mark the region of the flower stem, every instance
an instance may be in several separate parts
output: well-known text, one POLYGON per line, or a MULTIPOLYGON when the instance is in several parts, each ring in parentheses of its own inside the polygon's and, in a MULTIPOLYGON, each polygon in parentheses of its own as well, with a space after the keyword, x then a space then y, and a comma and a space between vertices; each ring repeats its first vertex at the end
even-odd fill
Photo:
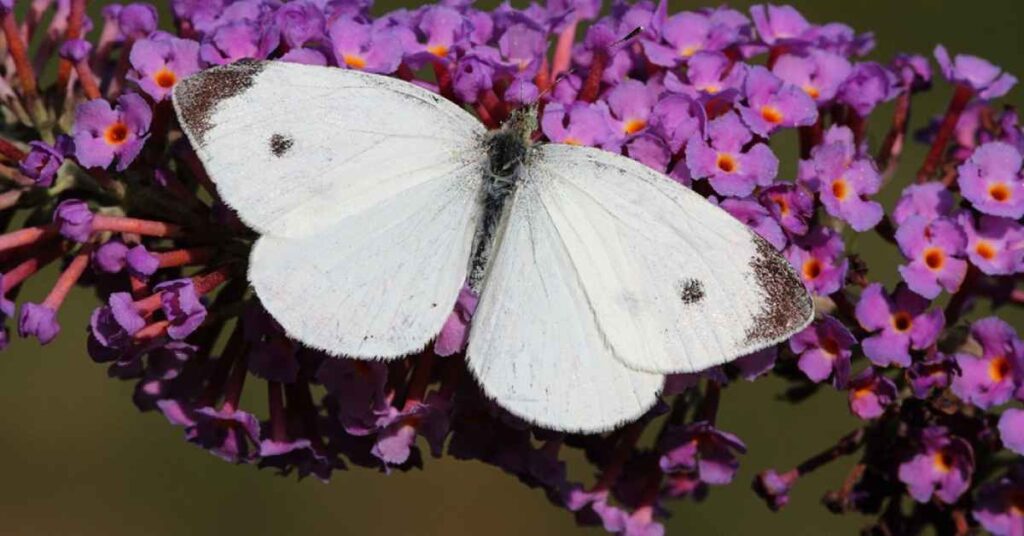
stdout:
POLYGON ((232 412, 238 409, 246 378, 248 374, 247 359, 247 352, 242 352, 236 359, 226 386, 225 394, 225 398, 221 408, 223 411, 232 412))
POLYGON ((583 84, 578 96, 579 101, 591 103, 596 100, 599 94, 603 74, 607 60, 607 54, 603 51, 595 51, 588 75, 583 84))
POLYGON ((905 138, 909 123, 911 107, 911 90, 908 86, 898 97, 896 102, 890 129, 879 150, 876 160, 878 167, 882 171, 883 180, 888 180, 894 172, 897 166, 903 149, 905 138))
MULTIPOLYGON (((27 54, 26 46, 22 39, 13 11, 6 9, 0 17, 3 30, 9 52, 14 63, 16 72, 19 80, 22 92, 27 102, 27 107, 31 113, 39 106, 38 91, 36 76, 27 54)), ((33 120, 38 119, 33 112, 33 120)))
POLYGON ((863 443, 864 439, 866 435, 865 428, 859 428, 844 436, 833 446, 799 464, 796 468, 800 475, 805 475, 843 456, 851 454, 857 451, 863 443))
POLYGON ((86 97, 91 100, 98 99, 102 97, 99 87, 87 60, 83 59, 74 65, 75 71, 78 77, 78 80, 86 97))
POLYGON ((25 158, 26 152, 24 151, 5 139, 0 138, 0 155, 13 162, 19 162, 25 158))
POLYGON ((283 442, 287 440, 287 423, 284 405, 282 386, 281 382, 267 381, 268 393, 268 399, 271 429, 271 440, 278 442, 283 442))
POLYGON ((60 257, 62 252, 61 248, 56 245, 45 250, 39 254, 20 263, 13 268, 2 275, 2 291, 0 294, 5 295, 11 290, 19 285, 38 271, 60 257))
POLYGON ((599 479, 590 491, 598 491, 610 489, 621 474, 624 466, 647 424, 647 420, 638 420, 628 425, 622 432, 609 462, 604 468, 599 479))
POLYGON ((43 242, 57 236, 58 228, 57 224, 48 224, 46 225, 26 228, 0 235, 0 252, 6 251, 15 248, 43 242))
POLYGON ((721 385, 716 381, 709 379, 708 378, 704 398, 698 411, 698 420, 705 421, 714 426, 717 416, 721 392, 721 385))
MULTIPOLYGON (((85 0, 72 0, 70 4, 70 10, 67 21, 67 27, 65 33, 64 40, 67 41, 80 38, 81 34, 83 19, 85 11, 85 0)), ((66 88, 69 81, 72 68, 77 66, 67 59, 61 59, 58 67, 57 86, 62 91, 66 88)), ((80 80, 83 84, 83 89, 85 89, 85 84, 80 72, 79 75, 80 80)), ((89 95, 89 99, 98 98, 89 95)), ((84 60, 78 63, 84 63, 84 60)))
POLYGON ((557 79, 558 75, 566 71, 570 67, 572 56, 572 49, 576 34, 578 21, 574 18, 558 36, 552 61, 549 82, 557 79))
POLYGON ((960 116, 973 96, 973 90, 968 86, 962 84, 957 86, 948 107, 945 115, 924 162, 918 172, 916 178, 917 183, 923 183, 929 180, 939 166, 946 147, 954 131, 960 116))
POLYGON ((205 264, 213 257, 216 251, 213 247, 197 247, 196 248, 182 249, 164 252, 159 252, 155 254, 158 261, 158 267, 162 268, 177 267, 181 266, 205 264))
POLYGON ((86 244, 81 249, 61 275, 58 278, 53 288, 43 301, 43 305, 47 306, 54 310, 58 310, 72 288, 81 277, 88 265, 91 253, 94 248, 94 244, 86 244))
POLYGON ((135 234, 158 237, 177 237, 181 235, 181 227, 177 225, 168 223, 127 217, 113 216, 99 214, 94 216, 93 223, 93 232, 104 232, 104 231, 135 234))
POLYGON ((419 403, 424 399, 427 388, 430 382, 435 356, 432 351, 424 351, 415 358, 416 363, 403 406, 403 412, 411 409, 415 404, 419 403))

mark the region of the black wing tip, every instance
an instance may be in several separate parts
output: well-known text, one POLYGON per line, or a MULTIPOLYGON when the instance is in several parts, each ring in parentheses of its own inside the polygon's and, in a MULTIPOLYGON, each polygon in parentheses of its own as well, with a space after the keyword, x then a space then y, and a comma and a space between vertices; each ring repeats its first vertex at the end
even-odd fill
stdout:
POLYGON ((206 134, 212 127, 211 121, 213 113, 220 102, 240 94, 252 87, 257 76, 265 69, 269 62, 260 60, 245 59, 233 63, 204 70, 181 81, 173 90, 173 98, 176 110, 183 127, 197 145, 202 145, 206 134))
POLYGON ((763 345, 786 338, 805 327, 814 314, 813 301, 805 286, 787 260, 768 242, 753 233, 756 253, 751 257, 749 264, 754 278, 764 298, 761 311, 755 316, 752 323, 745 333, 745 345, 763 345))

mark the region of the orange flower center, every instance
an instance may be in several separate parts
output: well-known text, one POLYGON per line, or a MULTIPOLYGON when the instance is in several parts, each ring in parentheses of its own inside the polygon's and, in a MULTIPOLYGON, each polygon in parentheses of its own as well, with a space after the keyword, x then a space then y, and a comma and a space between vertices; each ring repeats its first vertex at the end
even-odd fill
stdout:
POLYGON ((891 323, 894 328, 895 329, 900 332, 907 332, 912 326, 912 318, 906 311, 900 311, 892 315, 891 319, 891 323))
POLYGON ((728 153, 719 153, 717 156, 716 165, 723 173, 731 173, 737 170, 738 164, 734 156, 728 153))
POLYGON ((1017 489, 1009 490, 1008 497, 1008 501, 1010 505, 1010 512, 1014 515, 1018 517, 1024 516, 1024 491, 1017 489))
POLYGON ((762 107, 760 111, 763 119, 769 123, 774 124, 780 124, 783 120, 783 114, 779 109, 773 106, 767 105, 762 107))
POLYGON ((823 350, 831 356, 837 356, 840 352, 839 343, 832 337, 825 337, 821 342, 820 346, 822 350, 823 350))
POLYGON ((784 216, 789 215, 790 211, 790 208, 788 203, 784 196, 776 194, 770 196, 770 200, 778 207, 780 214, 784 216))
POLYGON ((646 121, 642 119, 629 119, 624 124, 624 132, 627 134, 633 134, 641 130, 646 127, 646 121))
POLYGON ((945 258, 945 253, 941 248, 935 247, 930 247, 925 249, 923 257, 925 263, 931 270, 936 271, 940 270, 944 266, 945 258))
POLYGON ((840 201, 845 200, 849 193, 849 186, 845 178, 841 177, 833 181, 832 186, 832 192, 834 197, 840 201))
POLYGON ((936 471, 944 474, 949 472, 953 466, 953 459, 950 454, 942 451, 938 451, 933 456, 933 465, 936 471))
POLYGON ((869 387, 864 387, 854 390, 852 394, 854 399, 860 399, 873 393, 872 389, 869 387))
POLYGON ((712 95, 716 94, 722 89, 718 86, 713 84, 709 84, 699 89, 705 92, 712 95))
POLYGON ((820 92, 818 88, 812 85, 808 84, 803 87, 804 92, 813 99, 817 99, 820 95, 820 92))
POLYGON ((814 257, 804 262, 802 268, 802 272, 805 280, 814 280, 822 273, 822 265, 820 261, 814 257))
POLYGON ((108 126, 104 133, 104 138, 107 143, 111 145, 119 145, 123 143, 127 140, 129 132, 128 127, 122 122, 118 121, 108 126))
POLYGON ((1010 375, 1011 369, 1010 361, 1004 356, 998 356, 989 361, 988 373, 989 377, 995 382, 1001 382, 1007 378, 1010 375))
POLYGON ((352 54, 343 54, 342 57, 344 62, 347 67, 354 69, 360 70, 366 67, 366 60, 362 57, 358 55, 352 54))
POLYGON ((568 145, 573 145, 575 146, 582 145, 581 141, 576 138, 572 137, 568 137, 561 142, 568 145))
POLYGON ((165 67, 153 74, 153 81, 160 87, 166 89, 172 88, 177 83, 177 77, 175 73, 165 67))
POLYGON ((1005 183, 994 183, 989 186, 988 191, 991 198, 996 201, 1001 203, 1009 200, 1011 196, 1010 187, 1005 183))
POLYGON ((695 54, 700 51, 702 47, 699 45, 690 45, 683 47, 680 51, 680 55, 685 58, 691 57, 695 54))
POLYGON ((438 57, 445 57, 448 53, 448 47, 444 45, 432 45, 427 47, 427 50, 432 54, 438 57))
POLYGON ((995 247, 990 242, 983 240, 979 240, 975 247, 976 253, 981 257, 987 260, 991 260, 996 257, 997 251, 995 247))

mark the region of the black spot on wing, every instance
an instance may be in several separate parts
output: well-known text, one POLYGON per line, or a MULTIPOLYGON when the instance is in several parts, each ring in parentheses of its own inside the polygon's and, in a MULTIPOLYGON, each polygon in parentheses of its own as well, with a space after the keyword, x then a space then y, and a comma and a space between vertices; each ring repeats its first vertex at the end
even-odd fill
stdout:
POLYGON ((294 143, 294 139, 292 137, 278 133, 274 133, 270 138, 269 143, 270 150, 274 157, 282 158, 292 147, 294 143))
POLYGON ((252 87, 255 78, 266 66, 266 62, 247 60, 242 60, 235 63, 205 70, 180 82, 174 89, 174 98, 181 123, 199 145, 203 145, 205 135, 213 126, 210 122, 218 104, 226 99, 239 95, 252 87))
POLYGON ((684 304, 696 304, 703 300, 705 296, 705 292, 703 284, 700 280, 689 278, 683 280, 679 283, 678 288, 680 298, 684 304))
POLYGON ((762 299, 761 309, 745 332, 746 344, 764 344, 786 337, 802 327, 813 313, 813 304, 809 294, 800 279, 787 261, 776 251, 772 245, 754 233, 755 253, 749 262, 754 282, 761 291, 762 299))

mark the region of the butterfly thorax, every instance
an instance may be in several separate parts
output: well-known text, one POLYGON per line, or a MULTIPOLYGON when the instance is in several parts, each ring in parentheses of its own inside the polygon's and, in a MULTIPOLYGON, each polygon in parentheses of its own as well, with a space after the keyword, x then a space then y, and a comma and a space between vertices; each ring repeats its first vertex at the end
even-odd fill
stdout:
POLYGON ((478 291, 493 250, 494 242, 509 201, 521 177, 520 173, 524 163, 529 160, 532 149, 531 137, 537 126, 536 111, 534 107, 515 110, 499 130, 489 133, 484 140, 488 160, 484 180, 484 187, 481 193, 483 212, 477 231, 469 278, 470 286, 478 291))

